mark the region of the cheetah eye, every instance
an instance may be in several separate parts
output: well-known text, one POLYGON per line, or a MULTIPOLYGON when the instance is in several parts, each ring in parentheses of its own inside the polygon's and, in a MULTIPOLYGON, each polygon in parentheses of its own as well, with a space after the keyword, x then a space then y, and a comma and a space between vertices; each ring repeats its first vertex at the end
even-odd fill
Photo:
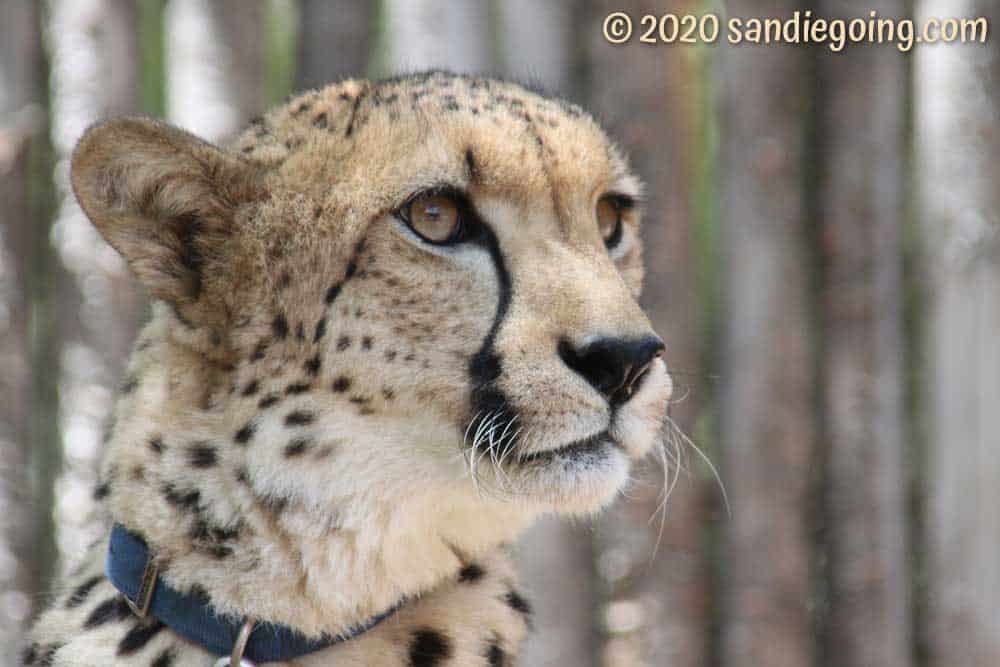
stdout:
POLYGON ((397 215, 422 239, 433 244, 451 244, 461 240, 463 229, 463 206, 457 197, 449 193, 437 191, 428 191, 417 195, 409 200, 397 211, 397 215))
POLYGON ((596 215, 600 232, 607 248, 612 249, 620 243, 623 233, 623 218, 633 205, 631 198, 623 195, 610 194, 599 198, 596 209, 596 215))

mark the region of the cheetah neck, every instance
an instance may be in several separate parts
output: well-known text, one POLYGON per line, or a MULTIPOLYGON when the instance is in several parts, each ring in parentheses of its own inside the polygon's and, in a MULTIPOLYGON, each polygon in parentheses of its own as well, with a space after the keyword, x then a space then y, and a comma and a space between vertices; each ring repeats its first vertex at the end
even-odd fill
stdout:
MULTIPOLYGON (((249 616, 294 628, 308 636, 344 633, 406 599, 416 597, 455 577, 469 559, 478 558, 515 539, 538 513, 534 509, 477 495, 460 467, 451 479, 436 479, 404 462, 391 463, 392 429, 386 425, 386 443, 355 442, 343 437, 337 448, 345 452, 380 452, 391 462, 374 464, 362 454, 334 465, 318 462, 299 468, 267 459, 268 451, 288 446, 273 435, 287 417, 283 411, 277 426, 258 418, 255 440, 245 446, 231 443, 240 423, 229 415, 172 403, 178 376, 159 367, 147 370, 130 396, 118 408, 118 422, 105 459, 104 474, 112 483, 107 501, 113 520, 141 535, 156 552, 163 580, 177 591, 205 593, 219 612, 237 617, 249 616)), ((426 447, 439 446, 432 426, 427 426, 426 447)), ((317 439, 321 423, 312 426, 317 439)))

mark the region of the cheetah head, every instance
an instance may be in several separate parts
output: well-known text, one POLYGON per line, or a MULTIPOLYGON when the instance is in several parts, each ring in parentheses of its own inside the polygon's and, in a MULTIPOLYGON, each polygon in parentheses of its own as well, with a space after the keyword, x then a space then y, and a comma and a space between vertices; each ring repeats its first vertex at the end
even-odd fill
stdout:
POLYGON ((657 440, 671 387, 659 341, 636 300, 643 272, 638 228, 640 187, 622 156, 590 116, 575 106, 499 81, 432 73, 376 83, 353 80, 303 95, 252 124, 230 150, 216 147, 158 121, 127 119, 100 124, 85 135, 73 158, 73 184, 79 201, 102 234, 124 257, 156 302, 154 323, 141 341, 131 372, 142 378, 131 412, 133 437, 116 436, 117 466, 151 455, 132 452, 157 429, 174 463, 155 473, 176 488, 201 475, 216 475, 213 491, 238 479, 255 497, 301 504, 336 514, 343 526, 364 497, 383 503, 386 527, 411 503, 432 519, 490 508, 493 516, 591 512, 610 501, 625 484, 631 462, 647 454, 657 440), (189 435, 172 444, 169 436, 181 423, 189 435))

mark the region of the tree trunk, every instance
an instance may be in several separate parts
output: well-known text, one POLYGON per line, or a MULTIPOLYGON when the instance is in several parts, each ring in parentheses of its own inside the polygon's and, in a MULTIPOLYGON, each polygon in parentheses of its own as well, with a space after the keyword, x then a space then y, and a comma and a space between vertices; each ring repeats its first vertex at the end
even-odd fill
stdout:
POLYGON ((297 90, 321 87, 344 78, 365 76, 368 68, 372 42, 374 18, 374 3, 345 0, 301 0, 300 7, 298 66, 295 86, 297 90))
MULTIPOLYGON (((51 59, 52 141, 55 150, 58 212, 51 235, 53 263, 66 273, 47 269, 47 281, 54 281, 56 321, 51 325, 58 330, 56 367, 50 370, 38 368, 38 373, 58 378, 58 416, 49 417, 61 428, 63 471, 56 484, 55 505, 58 546, 65 565, 71 564, 103 528, 92 521, 95 505, 90 492, 96 485, 96 464, 120 377, 145 307, 123 261, 100 237, 79 208, 69 188, 68 167, 70 153, 83 131, 95 121, 113 115, 138 111, 138 68, 137 19, 135 3, 125 0, 106 0, 87 4, 65 0, 55 0, 49 4, 48 45, 51 59)), ((46 402, 55 396, 39 398, 38 410, 53 410, 46 402)))
MULTIPOLYGON (((577 665, 583 667, 600 664, 600 646, 597 613, 600 589, 596 582, 593 526, 589 522, 569 521, 562 518, 545 518, 520 540, 518 553, 521 574, 535 604, 537 631, 528 636, 520 661, 525 667, 536 666, 577 665)), ((504 66, 504 75, 534 81, 546 89, 560 94, 579 97, 581 91, 574 84, 571 65, 573 55, 567 38, 576 24, 566 2, 517 2, 498 4, 499 20, 495 36, 500 46, 499 54, 504 66), (538 38, 537 30, 547 31, 545 38, 538 38)))
MULTIPOLYGON (((928 46, 918 50, 916 68, 917 153, 922 225, 928 259, 929 314, 927 360, 928 406, 932 420, 928 462, 928 515, 931 651, 934 665, 1000 665, 1000 521, 996 520, 1000 499, 1000 230, 1000 167, 996 164, 1000 148, 1000 44, 992 34, 986 44, 928 46)), ((987 16, 993 29, 998 18, 995 3, 983 0, 968 3, 961 16, 987 16)), ((918 2, 920 17, 954 15, 952 4, 940 0, 918 2)))
POLYGON ((0 466, 0 507, 6 508, 0 519, 0 656, 16 656, 24 622, 29 619, 40 583, 35 551, 37 531, 51 528, 51 520, 40 526, 32 499, 38 490, 31 462, 51 450, 41 442, 33 443, 30 400, 35 386, 30 375, 32 294, 38 291, 31 288, 33 266, 28 262, 38 241, 47 237, 48 220, 37 220, 30 196, 31 179, 40 175, 30 157, 39 142, 44 143, 44 92, 45 78, 39 5, 18 0, 5 0, 0 3, 0 379, 0 466))
MULTIPOLYGON (((722 567, 725 604, 722 651, 724 664, 732 666, 804 667, 812 663, 812 630, 809 610, 811 546, 807 519, 815 430, 813 404, 815 383, 810 305, 812 294, 808 230, 803 198, 805 117, 808 106, 807 53, 799 47, 771 45, 720 48, 723 106, 721 142, 723 277, 724 302, 721 425, 726 480, 733 510, 722 567)), ((790 16, 799 3, 752 0, 739 7, 746 16, 790 16)))
MULTIPOLYGON (((827 463, 827 500, 830 568, 828 653, 832 664, 857 667, 910 664, 908 562, 905 554, 904 469, 902 426, 902 245, 905 70, 901 52, 861 43, 838 53, 822 49, 817 74, 821 99, 817 99, 820 177, 818 217, 822 224, 823 288, 820 304, 823 309, 822 384, 827 463)), ((884 17, 904 14, 901 0, 883 0, 870 6, 884 17)), ((825 17, 854 19, 837 1, 828 0, 819 7, 825 17)))
POLYGON ((171 0, 165 12, 166 42, 167 115, 172 122, 210 141, 224 142, 232 138, 255 116, 264 111, 264 0, 171 0))
POLYGON ((489 73, 494 67, 490 25, 489 4, 485 2, 448 2, 444 0, 385 0, 383 7, 385 19, 385 35, 386 65, 391 73, 409 72, 433 68, 444 68, 462 72, 489 73))
MULTIPOLYGON (((674 375, 675 392, 669 415, 679 430, 691 435, 706 399, 700 366, 697 264, 694 231, 697 220, 694 208, 698 162, 704 153, 705 81, 697 52, 665 48, 624 47, 608 44, 601 34, 601 21, 611 11, 626 11, 635 19, 644 14, 695 12, 695 3, 683 0, 666 3, 633 2, 602 2, 587 27, 589 57, 589 105, 605 122, 610 133, 630 153, 635 171, 647 182, 643 232, 647 269, 643 301, 656 329, 667 344, 667 363, 674 375)), ((663 485, 671 483, 656 453, 636 476, 639 482, 600 519, 598 532, 599 564, 609 595, 609 637, 605 647, 605 665, 668 665, 672 667, 701 667, 707 663, 710 599, 706 542, 706 491, 716 492, 714 481, 707 490, 699 458, 681 445, 688 470, 661 511, 663 485), (630 607, 638 613, 635 624, 615 625, 615 615, 627 614, 630 607)))

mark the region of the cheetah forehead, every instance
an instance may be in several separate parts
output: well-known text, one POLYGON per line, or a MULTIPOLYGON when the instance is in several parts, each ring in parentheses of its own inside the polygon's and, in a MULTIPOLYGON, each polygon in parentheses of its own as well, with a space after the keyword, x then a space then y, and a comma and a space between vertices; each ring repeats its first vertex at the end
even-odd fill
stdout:
POLYGON ((574 104, 536 92, 514 83, 436 71, 379 81, 351 80, 306 93, 253 122, 234 147, 250 159, 271 167, 283 186, 312 193, 348 192, 354 208, 389 208, 411 192, 438 184, 474 186, 511 198, 549 197, 553 191, 586 199, 608 189, 638 197, 641 185, 631 173, 625 158, 590 115, 574 104))

